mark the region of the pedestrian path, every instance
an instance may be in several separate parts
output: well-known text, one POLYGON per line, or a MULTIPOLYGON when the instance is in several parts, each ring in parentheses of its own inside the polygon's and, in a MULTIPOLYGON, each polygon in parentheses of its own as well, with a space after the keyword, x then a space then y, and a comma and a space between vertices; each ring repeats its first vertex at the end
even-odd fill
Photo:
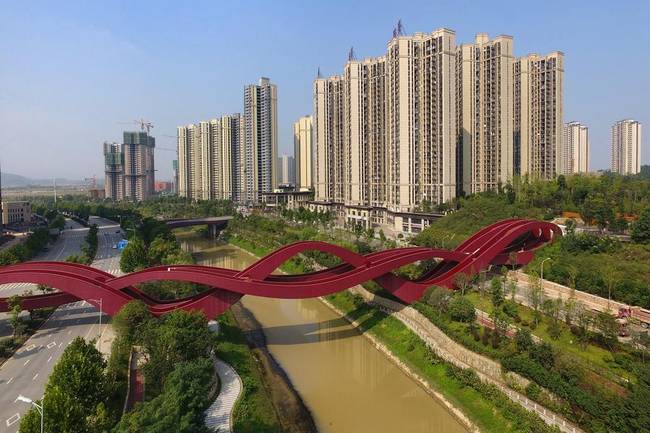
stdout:
POLYGON ((215 369, 218 375, 220 383, 220 392, 216 399, 209 408, 205 411, 205 424, 211 430, 220 433, 232 433, 233 415, 234 407, 242 392, 243 388, 242 382, 240 377, 234 369, 228 364, 218 359, 214 358, 215 369))

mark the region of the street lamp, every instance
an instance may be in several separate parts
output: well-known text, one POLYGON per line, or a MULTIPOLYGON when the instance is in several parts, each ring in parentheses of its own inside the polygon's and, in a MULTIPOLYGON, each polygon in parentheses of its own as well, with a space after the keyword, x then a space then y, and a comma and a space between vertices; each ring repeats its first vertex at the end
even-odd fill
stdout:
POLYGON ((25 403, 33 405, 38 411, 41 416, 41 425, 40 423, 41 429, 40 428, 41 433, 45 432, 44 431, 44 403, 38 404, 31 399, 22 395, 17 396, 17 400, 25 403))
POLYGON ((99 318, 99 328, 98 333, 99 349, 101 352, 101 330, 102 320, 103 302, 103 298, 98 298, 100 299, 87 299, 90 301, 94 301, 99 303, 99 312, 98 310, 99 318))
POLYGON ((543 288, 543 282, 544 281, 543 274, 543 268, 544 262, 551 259, 552 258, 548 257, 544 259, 543 259, 540 265, 540 278, 543 288))

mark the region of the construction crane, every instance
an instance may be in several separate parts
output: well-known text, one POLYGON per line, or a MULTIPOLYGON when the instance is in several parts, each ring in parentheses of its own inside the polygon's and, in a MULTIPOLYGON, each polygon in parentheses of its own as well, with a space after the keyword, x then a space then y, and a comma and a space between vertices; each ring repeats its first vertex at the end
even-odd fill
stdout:
POLYGON ((140 126, 141 130, 143 131, 147 130, 146 131, 149 136, 150 130, 155 127, 154 126, 152 122, 145 120, 142 118, 138 119, 140 120, 137 119, 130 122, 119 122, 117 123, 124 124, 129 124, 133 123, 140 126))

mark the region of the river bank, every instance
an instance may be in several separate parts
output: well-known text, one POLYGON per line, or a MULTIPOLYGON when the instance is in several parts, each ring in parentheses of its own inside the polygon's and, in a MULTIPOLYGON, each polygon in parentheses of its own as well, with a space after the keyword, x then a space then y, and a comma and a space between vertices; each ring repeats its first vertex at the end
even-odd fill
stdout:
POLYGON ((266 389, 281 425, 284 433, 317 433, 318 431, 310 412, 294 388, 286 373, 273 357, 267 347, 266 339, 261 324, 257 321, 252 313, 244 308, 240 302, 230 308, 239 327, 243 331, 252 353, 258 362, 258 366, 266 389))
MULTIPOLYGON (((263 329, 269 352, 286 373, 290 381, 312 414, 317 428, 322 433, 375 433, 379 432, 430 433, 467 433, 467 429, 440 400, 435 399, 392 362, 350 323, 317 299, 287 300, 245 296, 241 302, 246 309, 251 311, 263 329)), ((240 270, 256 261, 255 257, 231 245, 218 244, 213 241, 193 238, 186 248, 194 253, 199 263, 240 270)))

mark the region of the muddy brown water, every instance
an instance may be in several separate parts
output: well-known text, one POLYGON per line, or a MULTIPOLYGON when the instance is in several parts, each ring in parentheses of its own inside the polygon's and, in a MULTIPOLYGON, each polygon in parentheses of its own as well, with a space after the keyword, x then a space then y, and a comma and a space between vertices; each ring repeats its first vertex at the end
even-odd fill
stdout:
MULTIPOLYGON (((439 401, 429 395, 381 353, 351 325, 317 299, 285 300, 245 296, 241 302, 263 326, 269 350, 285 371, 312 414, 321 433, 465 433, 468 432, 439 401)), ((185 249, 194 253, 201 264, 241 270, 253 262, 255 258, 236 247, 225 245, 190 234, 181 234, 179 239, 185 249)))

